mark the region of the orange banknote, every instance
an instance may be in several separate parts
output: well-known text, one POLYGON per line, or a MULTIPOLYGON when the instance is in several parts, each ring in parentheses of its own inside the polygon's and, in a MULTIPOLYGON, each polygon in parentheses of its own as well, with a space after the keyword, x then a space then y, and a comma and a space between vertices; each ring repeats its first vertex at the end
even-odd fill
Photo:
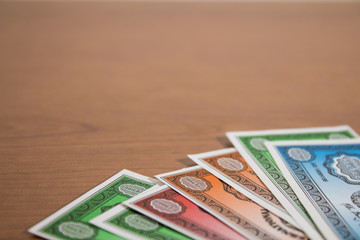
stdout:
POLYGON ((249 239, 282 239, 286 240, 293 239, 308 239, 308 237, 300 230, 271 212, 257 204, 242 194, 201 167, 200 166, 183 169, 173 172, 162 174, 157 176, 159 179, 178 192, 234 229, 249 239))
POLYGON ((214 151, 197 154, 188 155, 192 160, 223 181, 252 200, 295 226, 299 226, 287 212, 268 188, 264 184, 240 154, 233 148, 223 149, 214 151))

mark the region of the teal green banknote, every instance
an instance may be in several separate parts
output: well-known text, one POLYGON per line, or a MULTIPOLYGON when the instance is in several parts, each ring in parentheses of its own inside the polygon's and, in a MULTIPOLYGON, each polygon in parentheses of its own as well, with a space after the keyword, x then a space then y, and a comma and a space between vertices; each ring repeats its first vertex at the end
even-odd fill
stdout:
POLYGON ((148 189, 157 183, 157 180, 140 175, 127 170, 123 170, 67 205, 39 223, 29 229, 29 232, 44 238, 53 240, 58 239, 72 240, 76 239, 89 240, 118 240, 123 238, 101 229, 89 223, 91 219, 103 213, 122 202, 148 189))
POLYGON ((128 208, 122 205, 118 205, 107 212, 91 220, 91 223, 100 227, 106 230, 115 234, 123 236, 127 239, 136 240, 156 239, 163 240, 190 240, 190 238, 149 218, 142 214, 128 208))
POLYGON ((291 129, 241 132, 228 132, 227 135, 230 140, 242 156, 249 164, 264 183, 273 193, 279 201, 299 225, 311 238, 318 239, 322 238, 310 217, 294 192, 286 180, 276 164, 273 158, 267 149, 264 143, 266 141, 281 141, 304 140, 346 139, 357 138, 358 136, 349 126, 337 126, 335 127, 312 128, 300 129, 291 129))

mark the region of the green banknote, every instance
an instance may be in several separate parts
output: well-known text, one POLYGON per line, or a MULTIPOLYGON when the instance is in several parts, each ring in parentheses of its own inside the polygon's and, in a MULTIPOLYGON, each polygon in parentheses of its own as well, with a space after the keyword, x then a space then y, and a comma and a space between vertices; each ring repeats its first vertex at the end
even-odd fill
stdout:
POLYGON ((284 207, 299 225, 310 237, 313 236, 320 239, 322 238, 314 224, 305 209, 277 166, 273 158, 267 149, 264 143, 266 141, 281 141, 304 140, 344 139, 358 138, 358 135, 348 126, 337 126, 335 127, 312 128, 300 129, 291 129, 239 132, 228 132, 227 135, 230 140, 238 151, 249 164, 264 183, 273 193, 284 207))
POLYGON ((167 240, 190 240, 190 238, 149 218, 142 214, 128 208, 122 205, 118 205, 107 212, 91 220, 91 223, 100 227, 106 230, 115 234, 123 236, 127 239, 136 240, 156 239, 167 240))
POLYGON ((144 191, 157 183, 157 180, 126 170, 123 170, 112 177, 75 200, 45 219, 29 229, 29 232, 47 239, 59 239, 72 240, 76 239, 89 240, 118 240, 123 238, 108 232, 89 223, 91 219, 103 213, 117 205, 144 191))

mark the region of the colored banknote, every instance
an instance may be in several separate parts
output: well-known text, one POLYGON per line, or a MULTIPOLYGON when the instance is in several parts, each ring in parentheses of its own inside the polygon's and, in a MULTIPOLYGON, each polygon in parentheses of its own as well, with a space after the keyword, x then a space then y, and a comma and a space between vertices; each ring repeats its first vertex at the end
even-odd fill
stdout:
POLYGON ((255 202, 287 221, 293 225, 298 225, 289 214, 285 210, 273 194, 262 182, 257 176, 256 174, 239 153, 233 148, 229 148, 220 150, 197 154, 188 155, 192 160, 237 190, 255 202))
POLYGON ((288 182, 326 239, 335 239, 350 240, 360 239, 360 139, 354 140, 297 141, 287 142, 270 142, 266 143, 279 168, 283 173, 288 182))
POLYGON ((152 219, 121 204, 116 206, 110 210, 99 216, 95 218, 90 221, 91 223, 100 227, 110 232, 121 236, 129 240, 140 240, 155 239, 178 240, 189 240, 192 239, 172 229, 167 227, 160 223, 152 219))
POLYGON ((110 209, 116 205, 142 192, 159 182, 157 180, 140 175, 127 170, 122 170, 114 176, 97 186, 45 219, 29 229, 29 232, 44 238, 53 240, 62 239, 70 240, 74 239, 109 240, 114 240, 125 239, 90 224, 89 221, 93 218, 110 209))
POLYGON ((236 240, 247 239, 237 232, 230 228, 215 217, 199 208, 198 206, 167 186, 154 186, 153 188, 129 200, 124 202, 125 205, 154 219, 194 239, 219 240, 236 240))
POLYGON ((289 223, 254 202, 242 194, 201 167, 196 166, 191 168, 183 169, 173 172, 157 175, 157 177, 169 186, 228 225, 241 234, 250 239, 307 239, 307 236, 301 231, 289 223))
POLYGON ((322 239, 322 237, 308 213, 288 183, 279 169, 264 143, 266 141, 282 141, 305 140, 345 139, 355 138, 359 136, 348 126, 339 126, 335 127, 310 128, 300 129, 294 129, 272 130, 261 131, 241 132, 228 132, 227 135, 231 142, 252 168, 263 182, 273 193, 282 205, 304 231, 310 236, 315 239, 322 239))

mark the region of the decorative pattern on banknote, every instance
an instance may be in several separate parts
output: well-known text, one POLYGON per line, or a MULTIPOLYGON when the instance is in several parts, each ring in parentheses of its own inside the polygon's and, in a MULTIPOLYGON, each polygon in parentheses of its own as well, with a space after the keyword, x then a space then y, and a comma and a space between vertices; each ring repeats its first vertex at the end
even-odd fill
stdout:
POLYGON ((203 177, 209 176, 211 175, 209 172, 204 169, 199 169, 194 171, 183 173, 185 174, 179 174, 174 176, 166 177, 167 180, 174 183, 183 190, 187 192, 191 192, 193 194, 202 193, 211 189, 212 187, 211 183, 203 177), (204 183, 206 183, 207 187, 203 189, 198 187, 195 191, 193 187, 183 183, 185 182, 181 180, 185 178, 185 177, 189 177, 193 179, 197 179, 204 183))
MULTIPOLYGON (((299 200, 296 195, 290 187, 286 180, 283 176, 281 172, 276 165, 270 154, 267 150, 260 150, 260 148, 253 148, 250 142, 253 137, 240 137, 241 140, 250 152, 266 171, 265 173, 270 175, 271 177, 275 182, 274 184, 279 186, 278 189, 285 192, 288 197, 297 205, 300 210, 306 214, 308 219, 310 219, 305 209, 299 200)), ((274 140, 272 136, 262 136, 261 138, 269 140, 274 140)), ((288 135, 291 136, 293 135, 288 135)))
POLYGON ((264 141, 297 140, 315 140, 328 139, 335 135, 350 138, 355 138, 349 131, 340 131, 338 132, 298 133, 296 134, 280 134, 257 136, 250 136, 238 137, 239 139, 254 158, 262 167, 265 171, 265 173, 271 176, 270 179, 273 179, 276 186, 277 184, 280 191, 285 191, 286 195, 290 197, 291 199, 304 214, 310 222, 312 220, 296 195, 293 191, 277 166, 273 158, 264 145, 264 141), (255 138, 258 141, 254 141, 255 138))
POLYGON ((354 215, 353 221, 360 223, 360 191, 357 191, 352 194, 351 193, 350 199, 352 203, 353 204, 346 202, 342 203, 341 205, 345 207, 350 213, 354 215))
POLYGON ((184 186, 195 191, 207 191, 212 188, 212 186, 210 182, 203 178, 194 177, 190 176, 184 176, 179 179, 179 182, 184 186))
MULTIPOLYGON (((318 189, 316 184, 312 180, 311 178, 305 170, 303 166, 301 161, 297 161, 292 158, 287 154, 289 149, 293 147, 281 147, 279 149, 289 164, 288 165, 292 170, 301 184, 306 190, 309 195, 310 195, 312 199, 317 205, 323 214, 328 220, 328 222, 333 228, 341 237, 341 239, 351 240, 355 240, 351 233, 351 231, 341 217, 333 207, 328 201, 325 195, 318 189)), ((332 148, 329 146, 317 146, 312 149, 321 149, 323 150, 332 148)), ((311 149, 308 147, 301 147, 307 150, 311 149)))
POLYGON ((315 154, 312 150, 308 149, 301 148, 295 147, 290 147, 288 151, 288 155, 293 159, 297 161, 308 162, 310 162, 316 159, 316 155, 315 154))
MULTIPOLYGON (((277 230, 277 231, 289 236, 290 237, 298 239, 307 239, 303 232, 293 226, 284 220, 272 214, 267 210, 263 208, 262 211, 261 211, 266 222, 273 228, 277 230)), ((234 196, 238 199, 244 201, 252 201, 244 195, 234 189, 230 186, 225 183, 223 183, 223 189, 234 196)))
POLYGON ((106 206, 101 207, 100 209, 101 213, 103 213, 118 205, 119 204, 121 203, 117 203, 117 204, 106 206))
POLYGON ((127 214, 122 214, 121 217, 118 217, 111 222, 113 223, 117 223, 117 225, 123 225, 127 224, 127 225, 126 229, 131 227, 132 229, 133 227, 133 231, 141 232, 145 231, 148 232, 156 230, 159 226, 158 223, 151 220, 147 218, 146 219, 141 215, 137 213, 128 211, 127 214))
MULTIPOLYGON (((82 220, 84 218, 89 214, 96 209, 100 207, 100 212, 103 204, 104 204, 110 200, 114 197, 119 195, 124 197, 127 199, 131 197, 119 191, 119 187, 123 184, 131 184, 140 186, 147 189, 153 186, 150 184, 138 181, 130 177, 124 176, 113 184, 108 186, 90 198, 85 200, 70 211, 49 225, 42 229, 42 231, 52 235, 58 236, 62 236, 66 239, 76 239, 69 236, 64 235, 64 231, 61 227, 63 223, 70 222, 74 223, 79 222, 86 225, 94 231, 94 234, 90 237, 82 239, 93 239, 97 236, 98 228, 92 225, 84 223, 82 220)), ((75 232, 77 227, 79 232, 86 228, 84 226, 82 229, 81 225, 70 224, 66 229, 70 229, 71 225, 75 232)))
MULTIPOLYGON (((358 191, 354 192, 351 196, 351 200, 359 209, 360 207, 360 191, 358 191)), ((359 216, 360 218, 360 215, 359 216)))
POLYGON ((176 201, 165 199, 159 198, 161 199, 154 199, 150 204, 152 207, 160 212, 168 214, 175 214, 180 213, 184 211, 184 206, 180 203, 176 201))
MULTIPOLYGON (((188 219, 181 216, 187 209, 185 205, 174 199, 180 195, 172 189, 167 190, 162 192, 157 193, 157 194, 145 199, 135 203, 135 205, 152 212, 155 212, 155 214, 161 216, 175 224, 185 229, 198 235, 208 239, 221 240, 225 240, 224 238, 213 232, 209 229, 205 229, 188 219), (178 213, 170 214, 165 213, 154 208, 151 203, 158 199, 163 199, 170 200, 182 206, 182 211, 178 213)), ((202 209, 196 206, 200 210, 202 211, 202 209)))
POLYGON ((269 211, 267 209, 263 208, 262 210, 261 208, 261 213, 265 221, 274 229, 278 232, 280 232, 287 236, 288 236, 293 239, 309 240, 307 239, 310 239, 300 230, 295 227, 291 224, 277 216, 273 214, 269 211))
MULTIPOLYGON (((265 199, 282 208, 281 204, 278 201, 272 193, 265 187, 253 181, 241 173, 244 171, 249 171, 249 167, 246 162, 238 152, 231 153, 218 156, 202 159, 212 166, 221 171, 225 174, 251 191, 257 194, 265 199), (239 162, 243 165, 243 169, 239 170, 231 170, 218 163, 219 159, 223 159, 226 158, 233 159, 239 162)), ((252 172, 251 168, 250 169, 252 172)))
POLYGON ((90 225, 83 223, 79 222, 67 221, 68 222, 64 222, 59 225, 58 229, 66 239, 94 239, 96 236, 97 229, 90 227, 90 225))
POLYGON ((360 155, 358 154, 353 154, 342 152, 337 152, 339 153, 331 154, 326 156, 326 160, 323 165, 327 168, 329 174, 338 178, 349 184, 358 185, 360 185, 360 155))
POLYGON ((224 191, 225 191, 234 196, 238 199, 244 201, 252 201, 244 195, 239 192, 229 185, 223 182, 222 183, 223 187, 224 191))
POLYGON ((250 222, 241 215, 236 213, 231 209, 212 198, 205 195, 206 196, 194 196, 200 201, 220 215, 224 217, 237 225, 242 229, 249 233, 262 239, 270 240, 271 239, 275 239, 270 236, 258 228, 254 226, 254 224, 250 222))
MULTIPOLYGON (((136 203, 136 205, 148 210, 150 209, 150 210, 154 209, 156 212, 156 214, 164 217, 173 219, 177 218, 183 214, 186 210, 186 206, 182 203, 173 198, 180 196, 173 190, 169 189, 165 191, 157 194, 148 198, 142 200, 136 203), (179 211, 164 211, 155 206, 154 207, 153 201, 159 200, 160 199, 169 200, 176 204, 180 206, 181 210, 179 211)), ((166 205, 165 208, 167 207, 166 205)))
POLYGON ((168 182, 175 183, 176 187, 180 187, 183 191, 188 193, 210 208, 216 212, 237 225, 242 229, 254 235, 260 237, 258 238, 269 240, 273 238, 265 233, 245 219, 244 216, 237 214, 232 210, 214 199, 206 195, 206 191, 210 189, 200 191, 202 190, 192 190, 186 187, 181 184, 180 179, 185 176, 191 176, 195 177, 199 179, 203 179, 207 176, 211 176, 212 174, 203 169, 193 171, 173 176, 167 177, 166 178, 168 182))

